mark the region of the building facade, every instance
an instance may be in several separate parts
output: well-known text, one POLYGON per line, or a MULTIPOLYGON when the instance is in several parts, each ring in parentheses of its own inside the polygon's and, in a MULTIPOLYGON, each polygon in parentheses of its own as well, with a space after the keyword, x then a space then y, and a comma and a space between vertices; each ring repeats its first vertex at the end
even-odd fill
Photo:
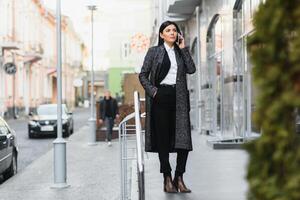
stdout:
MULTIPOLYGON (((122 79, 124 78, 124 74, 130 72, 134 73, 138 71, 143 61, 143 58, 149 46, 151 31, 152 33, 151 26, 154 8, 153 1, 145 0, 124 0, 120 1, 103 1, 95 12, 94 25, 94 53, 95 51, 94 67, 95 71, 107 71, 107 84, 105 85, 106 89, 110 89, 112 93, 112 96, 123 95, 122 86, 122 79)), ((85 35, 90 35, 91 29, 90 13, 88 13, 84 24, 89 25, 82 28, 85 35)), ((102 93, 96 95, 103 96, 103 91, 102 93)), ((85 41, 89 44, 92 41, 85 41)), ((85 38, 90 40, 90 36, 85 38)))
MULTIPOLYGON (((9 117, 16 116, 23 113, 27 114, 36 108, 39 104, 46 103, 56 103, 56 97, 56 33, 55 14, 44 6, 40 0, 4 0, 0 2, 0 23, 5 25, 0 27, 0 44, 1 50, 0 59, 0 114, 9 117), (10 75, 5 72, 3 65, 10 62, 15 64, 17 70, 14 75, 10 75)), ((82 68, 82 61, 84 56, 85 46, 74 30, 72 23, 67 17, 62 17, 62 41, 63 63, 62 67, 63 75, 63 101, 72 107, 75 102, 75 89, 73 85, 73 81, 82 68)))
POLYGON ((168 1, 157 0, 156 18, 154 24, 152 39, 153 45, 158 35, 158 28, 161 23, 166 20, 176 21, 179 25, 189 47, 197 67, 196 73, 188 77, 191 106, 191 120, 192 126, 195 131, 200 132, 214 136, 220 140, 224 140, 250 137, 260 131, 252 124, 252 116, 255 111, 255 97, 256 91, 253 85, 251 70, 252 66, 247 53, 246 46, 247 36, 253 32, 252 18, 261 0, 231 0, 225 1, 217 0, 213 1, 199 0, 192 0, 186 1, 182 0, 168 1))

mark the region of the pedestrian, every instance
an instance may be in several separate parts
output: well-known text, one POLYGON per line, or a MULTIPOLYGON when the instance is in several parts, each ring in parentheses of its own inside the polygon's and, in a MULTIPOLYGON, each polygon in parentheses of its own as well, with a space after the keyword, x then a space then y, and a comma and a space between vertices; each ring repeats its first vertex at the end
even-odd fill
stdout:
POLYGON ((187 86, 186 74, 192 74, 197 70, 187 47, 185 47, 184 39, 180 32, 178 25, 172 21, 167 21, 161 24, 159 31, 159 39, 158 46, 151 47, 147 53, 141 71, 139 75, 139 79, 146 93, 146 104, 145 151, 150 152, 157 152, 160 163, 160 171, 163 175, 164 179, 164 191, 168 193, 180 192, 185 193, 192 192, 186 186, 183 180, 183 175, 185 171, 188 154, 192 149, 191 132, 189 111, 190 109, 189 94, 187 86), (169 153, 177 151, 177 164, 174 178, 172 181, 171 168, 169 161, 169 153))
POLYGON ((112 99, 111 94, 109 90, 107 90, 106 92, 105 90, 105 95, 103 99, 100 102, 100 124, 104 124, 102 123, 105 122, 106 130, 106 141, 108 142, 108 146, 111 146, 112 130, 113 130, 114 122, 117 117, 117 119, 119 118, 119 114, 117 101, 113 98, 112 99))

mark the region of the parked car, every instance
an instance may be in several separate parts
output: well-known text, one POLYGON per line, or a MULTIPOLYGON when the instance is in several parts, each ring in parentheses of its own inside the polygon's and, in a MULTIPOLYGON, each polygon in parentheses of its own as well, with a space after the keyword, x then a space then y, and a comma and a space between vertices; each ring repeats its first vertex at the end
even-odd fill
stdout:
POLYGON ((17 145, 15 132, 12 130, 4 120, 4 119, 0 117, 0 175, 3 175, 4 179, 8 179, 9 178, 17 173, 17 165, 18 149, 17 145))
MULTIPOLYGON (((32 138, 39 135, 50 135, 57 136, 57 104, 44 104, 37 107, 37 110, 35 114, 33 112, 29 113, 30 117, 28 124, 28 134, 29 138, 32 138)), ((73 117, 72 112, 70 112, 65 104, 63 104, 62 107, 62 131, 63 137, 67 137, 71 134, 73 133, 73 117)))

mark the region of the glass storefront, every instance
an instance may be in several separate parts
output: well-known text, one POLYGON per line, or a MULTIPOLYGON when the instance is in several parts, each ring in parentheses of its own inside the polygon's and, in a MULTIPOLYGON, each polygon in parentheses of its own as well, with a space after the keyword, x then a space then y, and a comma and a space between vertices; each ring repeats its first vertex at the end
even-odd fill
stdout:
POLYGON ((199 98, 199 86, 198 73, 200 73, 199 69, 198 65, 199 67, 198 59, 199 51, 197 47, 198 38, 195 38, 193 41, 191 49, 192 56, 196 66, 197 71, 193 74, 188 76, 188 84, 190 99, 190 105, 191 109, 190 111, 191 121, 191 125, 193 130, 199 130, 199 116, 200 114, 198 108, 198 102, 197 102, 199 98))
POLYGON ((234 8, 234 35, 233 33, 234 41, 234 62, 235 70, 241 77, 237 84, 239 89, 237 93, 240 93, 237 103, 237 109, 235 121, 237 127, 236 131, 238 136, 246 137, 250 137, 253 133, 257 133, 260 131, 253 124, 252 116, 255 111, 255 107, 256 91, 253 86, 252 73, 252 66, 247 50, 247 37, 254 31, 252 23, 252 18, 256 9, 261 1, 259 0, 253 0, 251 1, 243 1, 239 6, 234 8))
POLYGON ((252 116, 255 111, 255 96, 256 92, 253 88, 253 84, 251 72, 252 66, 247 51, 246 44, 248 35, 253 32, 252 18, 261 0, 245 0, 235 4, 236 6, 233 10, 233 15, 228 15, 228 11, 213 16, 207 29, 206 48, 206 65, 201 66, 201 83, 200 85, 201 97, 200 101, 202 110, 200 118, 201 122, 201 131, 207 134, 213 135, 221 139, 229 139, 250 137, 253 132, 259 132, 254 126, 252 122, 252 116))
POLYGON ((207 34, 207 65, 203 71, 204 71, 203 75, 205 76, 202 80, 206 81, 201 85, 202 93, 202 100, 204 104, 203 107, 204 110, 202 116, 202 122, 204 126, 203 128, 208 134, 212 135, 216 135, 220 134, 220 129, 222 132, 223 122, 222 118, 223 112, 223 104, 221 103, 223 98, 223 86, 222 82, 223 76, 223 51, 224 53, 223 44, 223 40, 222 19, 220 15, 215 15, 209 27, 210 27, 207 34))

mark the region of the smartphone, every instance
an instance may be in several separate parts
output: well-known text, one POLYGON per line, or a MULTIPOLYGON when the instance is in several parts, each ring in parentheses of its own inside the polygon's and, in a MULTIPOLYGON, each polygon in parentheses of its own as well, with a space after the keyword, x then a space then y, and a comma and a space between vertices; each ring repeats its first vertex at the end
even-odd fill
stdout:
POLYGON ((177 36, 178 40, 177 41, 178 45, 182 42, 183 38, 181 34, 179 32, 178 34, 178 38, 177 36))

